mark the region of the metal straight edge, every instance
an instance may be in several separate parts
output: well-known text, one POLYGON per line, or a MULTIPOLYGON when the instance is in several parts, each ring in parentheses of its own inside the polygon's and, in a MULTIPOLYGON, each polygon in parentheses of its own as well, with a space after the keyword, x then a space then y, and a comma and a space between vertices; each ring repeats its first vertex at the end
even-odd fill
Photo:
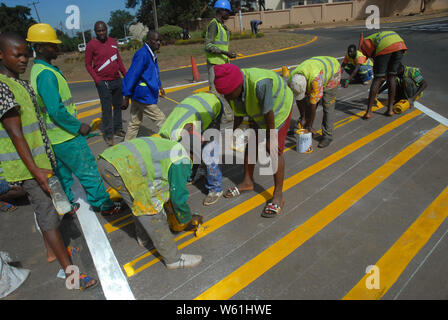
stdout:
POLYGON ((90 209, 90 205, 86 201, 85 192, 76 178, 72 189, 75 195, 75 199, 80 205, 77 215, 83 234, 88 246, 105 296, 107 300, 136 300, 130 288, 126 278, 116 258, 109 241, 105 233, 94 212, 90 209))

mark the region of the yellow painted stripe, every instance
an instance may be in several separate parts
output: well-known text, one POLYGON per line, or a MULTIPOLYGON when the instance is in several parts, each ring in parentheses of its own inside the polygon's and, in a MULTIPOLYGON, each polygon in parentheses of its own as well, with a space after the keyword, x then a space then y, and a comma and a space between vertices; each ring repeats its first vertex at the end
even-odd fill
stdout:
POLYGON ((447 130, 448 128, 441 125, 439 125, 412 144, 363 180, 351 188, 339 197, 337 199, 273 245, 239 268, 197 297, 196 300, 207 300, 211 299, 224 300, 230 298, 254 281, 294 251, 329 224, 344 212, 356 203, 377 186, 447 130))
POLYGON ((366 274, 360 281, 343 299, 346 300, 377 300, 381 299, 396 281, 414 257, 428 241, 448 216, 448 186, 397 241, 375 265, 379 268, 380 275, 379 279, 380 289, 367 289, 366 285, 366 281, 369 274, 366 274))
POLYGON ((111 222, 104 225, 104 227, 107 233, 110 233, 115 231, 131 223, 133 223, 133 219, 129 219, 131 220, 118 225, 116 225, 120 222, 128 218, 132 217, 132 214, 128 214, 115 220, 111 222))
MULTIPOLYGON (((343 126, 348 124, 358 119, 362 118, 362 117, 365 113, 365 111, 361 111, 354 115, 343 119, 339 121, 334 124, 334 129, 336 129, 343 126)), ((372 112, 374 112, 384 107, 384 105, 379 101, 377 101, 377 106, 372 107, 372 112)), ((296 144, 293 144, 293 145, 289 147, 284 149, 284 153, 296 147, 296 144)), ((321 129, 317 131, 318 134, 322 134, 322 129, 321 129)))
MULTIPOLYGON (((285 191, 310 177, 340 160, 369 143, 398 127, 422 113, 418 110, 415 110, 390 123, 380 129, 349 145, 334 153, 328 157, 314 164, 291 177, 284 180, 284 186, 283 190, 285 191)), ((243 215, 261 205, 271 198, 274 188, 272 187, 267 190, 228 210, 203 224, 205 229, 198 237, 194 237, 177 246, 180 250, 204 237, 243 215)), ((130 276, 142 271, 155 263, 153 261, 134 270, 135 265, 140 261, 152 255, 152 253, 148 252, 124 265, 126 270, 132 270, 127 274, 130 276)), ((187 232, 180 237, 183 238, 193 233, 187 232)), ((176 241, 180 240, 178 237, 176 241)))
POLYGON ((97 108, 95 108, 84 112, 78 113, 77 118, 80 119, 85 118, 90 116, 95 115, 101 112, 101 107, 97 108))
POLYGON ((76 108, 78 111, 89 107, 92 106, 99 105, 100 103, 100 101, 98 100, 96 101, 95 101, 87 103, 81 104, 76 106, 76 108))

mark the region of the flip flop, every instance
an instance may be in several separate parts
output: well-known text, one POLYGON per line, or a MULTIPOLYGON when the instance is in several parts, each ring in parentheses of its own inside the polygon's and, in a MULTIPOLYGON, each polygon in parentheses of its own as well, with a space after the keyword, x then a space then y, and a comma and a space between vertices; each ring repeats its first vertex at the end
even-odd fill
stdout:
POLYGON ((98 285, 98 281, 94 279, 83 273, 80 274, 79 283, 79 290, 85 290, 93 288, 97 286, 98 285), (92 283, 94 284, 88 285, 88 283, 93 280, 96 282, 92 283))
POLYGON ((261 215, 262 217, 269 218, 273 218, 277 216, 281 213, 282 207, 278 205, 271 202, 268 202, 265 207, 261 215))

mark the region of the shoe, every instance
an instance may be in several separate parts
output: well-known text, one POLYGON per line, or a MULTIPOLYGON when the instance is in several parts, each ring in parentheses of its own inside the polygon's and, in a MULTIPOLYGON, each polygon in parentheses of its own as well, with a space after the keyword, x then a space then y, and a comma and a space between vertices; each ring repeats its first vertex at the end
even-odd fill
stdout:
MULTIPOLYGON (((102 216, 111 216, 116 214, 120 212, 121 210, 121 204, 119 203, 114 203, 114 204, 111 208, 105 209, 100 209, 99 212, 100 212, 102 216)), ((98 212, 97 210, 96 212, 98 212)))
POLYGON ((107 145, 109 146, 113 146, 114 144, 114 138, 112 137, 105 137, 104 139, 107 145))
POLYGON ((318 147, 320 148, 324 148, 330 145, 332 141, 333 140, 329 138, 324 136, 320 142, 319 141, 318 147))
POLYGON ((123 137, 123 139, 126 135, 126 132, 122 130, 120 130, 114 133, 114 135, 118 137, 123 137))
POLYGON ((204 200, 203 205, 205 206, 209 206, 214 204, 217 203, 223 194, 223 191, 219 192, 209 192, 209 193, 204 200))
POLYGON ((166 263, 166 267, 170 270, 189 268, 195 267, 200 264, 202 260, 202 256, 198 255, 184 254, 182 254, 180 258, 177 262, 169 264, 166 263))

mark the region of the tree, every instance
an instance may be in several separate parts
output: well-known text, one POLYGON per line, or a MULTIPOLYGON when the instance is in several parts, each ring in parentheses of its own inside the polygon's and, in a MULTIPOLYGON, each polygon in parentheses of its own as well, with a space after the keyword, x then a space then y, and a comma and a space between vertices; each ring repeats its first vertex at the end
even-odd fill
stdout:
POLYGON ((17 32, 25 38, 26 37, 28 28, 37 22, 31 17, 31 9, 27 7, 19 5, 15 7, 9 7, 2 3, 1 2, 0 9, 0 31, 1 33, 9 31, 17 32))
MULTIPOLYGON (((134 16, 129 13, 128 11, 124 10, 117 10, 111 12, 111 16, 108 22, 109 27, 110 25, 109 35, 114 38, 124 38, 125 36, 125 30, 128 26, 127 25, 134 20, 134 16)), ((127 35, 127 30, 126 33, 127 35)))

